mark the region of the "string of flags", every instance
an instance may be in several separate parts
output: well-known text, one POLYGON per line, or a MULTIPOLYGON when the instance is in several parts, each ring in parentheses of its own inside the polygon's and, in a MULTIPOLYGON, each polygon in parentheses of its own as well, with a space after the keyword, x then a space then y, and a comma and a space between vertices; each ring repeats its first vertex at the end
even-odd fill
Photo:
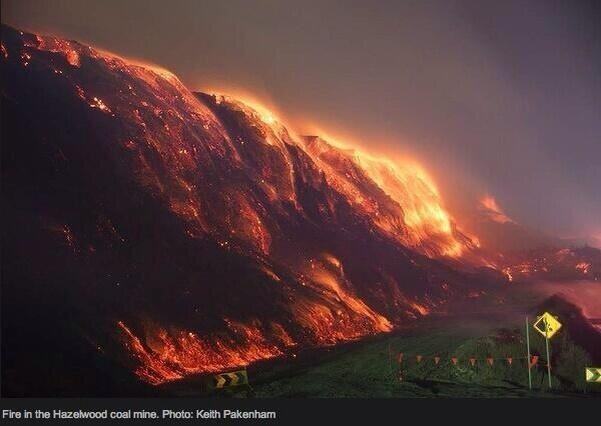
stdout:
MULTIPOLYGON (((512 366, 515 360, 527 360, 528 356, 513 357, 515 356, 507 356, 505 357, 488 357, 484 358, 468 357, 467 360, 471 366, 475 366, 479 362, 484 362, 491 367, 493 366, 495 362, 500 360, 506 362, 508 366, 512 366)), ((432 360, 436 366, 442 361, 442 357, 438 355, 430 356, 426 356, 419 354, 410 357, 415 359, 416 363, 419 364, 428 360, 432 360)), ((530 355, 529 366, 531 368, 537 365, 541 361, 542 361, 538 355, 530 355)), ((402 364, 405 359, 410 359, 401 351, 398 356, 398 363, 402 364)), ((459 361, 459 358, 455 356, 451 356, 449 359, 453 365, 458 365, 459 361)))

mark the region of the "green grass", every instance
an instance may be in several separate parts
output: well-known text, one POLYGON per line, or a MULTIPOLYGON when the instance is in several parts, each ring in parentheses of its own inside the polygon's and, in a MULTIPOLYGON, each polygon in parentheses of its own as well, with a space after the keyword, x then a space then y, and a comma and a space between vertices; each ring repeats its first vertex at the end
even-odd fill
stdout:
MULTIPOLYGON (((525 362, 526 351, 524 339, 524 307, 531 301, 523 294, 509 293, 504 306, 497 309, 491 304, 485 310, 480 300, 477 310, 463 309, 455 316, 430 316, 419 321, 405 331, 377 337, 368 341, 356 342, 325 349, 309 349, 291 357, 262 362, 249 366, 248 371, 252 392, 242 387, 220 391, 217 396, 244 397, 325 398, 337 397, 380 398, 394 398, 471 397, 475 398, 570 397, 600 397, 601 385, 584 383, 584 366, 589 365, 588 355, 580 348, 572 344, 566 329, 553 339, 553 350, 557 353, 553 360, 553 391, 547 389, 544 338, 531 332, 531 352, 542 356, 538 367, 532 370, 533 391, 528 390, 528 373, 525 362), (496 360, 492 368, 485 361, 486 357, 504 358, 510 355, 515 358, 511 367, 503 360, 496 360), (466 361, 473 356, 480 360, 474 368, 466 361), (451 364, 450 356, 457 356, 460 360, 457 366, 451 364), (397 361, 399 352, 404 352, 404 361, 400 366, 397 361), (428 358, 417 364, 414 356, 418 354, 428 358), (442 357, 440 363, 436 366, 431 358, 435 355, 442 357), (508 314, 508 304, 514 308, 514 314, 508 314), (402 368, 403 381, 399 381, 399 368, 402 368), (506 331, 499 337, 501 329, 506 331)), ((183 382, 171 384, 165 390, 169 395, 190 396, 202 395, 199 379, 191 377, 183 382)))
MULTIPOLYGON (((525 355, 524 344, 513 342, 499 342, 489 336, 498 334, 495 328, 498 324, 493 318, 487 321, 454 321, 435 319, 425 321, 409 333, 398 335, 390 335, 374 341, 332 351, 325 359, 312 365, 296 366, 294 361, 269 369, 259 369, 251 379, 255 397, 360 397, 367 398, 382 397, 387 398, 410 397, 561 397, 584 396, 583 389, 573 385, 565 386, 569 374, 582 375, 579 368, 564 373, 564 379, 555 378, 553 384, 556 390, 548 392, 544 364, 533 370, 533 392, 527 389, 527 369, 524 361, 515 359, 511 368, 506 362, 498 361, 491 367, 481 360, 473 367, 467 363, 467 357, 474 356, 482 360, 488 356, 504 357, 510 354, 516 357, 525 355), (416 353, 430 357, 436 355, 442 356, 440 363, 436 366, 431 359, 425 359, 418 365, 415 360, 416 353), (404 352, 403 371, 403 381, 398 381, 399 365, 396 360, 399 352, 404 352), (451 364, 449 360, 452 353, 461 359, 457 366, 451 364)), ((574 358, 566 361, 582 360, 583 354, 574 348, 574 358)), ((540 343, 534 337, 533 350, 540 351, 540 343)), ((518 327, 514 332, 521 338, 518 327)))

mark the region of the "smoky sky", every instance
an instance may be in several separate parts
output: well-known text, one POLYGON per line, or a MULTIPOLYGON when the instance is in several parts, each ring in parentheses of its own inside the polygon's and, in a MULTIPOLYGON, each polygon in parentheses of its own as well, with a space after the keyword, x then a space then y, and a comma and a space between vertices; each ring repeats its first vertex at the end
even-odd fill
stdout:
POLYGON ((489 192, 516 221, 561 236, 601 236, 601 16, 598 3, 571 1, 209 1, 56 1, 2 0, 2 21, 18 28, 73 38, 125 56, 156 63, 176 73, 191 89, 244 90, 271 105, 301 132, 313 133, 317 127, 377 152, 398 152, 416 157, 434 177, 448 206, 457 211, 473 205, 478 197, 489 192))

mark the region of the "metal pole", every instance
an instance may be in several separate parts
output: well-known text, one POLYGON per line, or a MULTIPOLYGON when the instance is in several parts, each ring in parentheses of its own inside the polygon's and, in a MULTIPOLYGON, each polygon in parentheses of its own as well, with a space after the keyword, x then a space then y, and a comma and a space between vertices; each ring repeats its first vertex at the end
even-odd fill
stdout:
POLYGON ((552 387, 551 372, 551 363, 549 347, 548 328, 548 324, 545 320, 545 330, 546 350, 547 357, 548 377, 548 381, 549 389, 553 388, 552 387))
POLYGON ((392 365, 392 361, 391 344, 389 340, 388 343, 388 351, 389 365, 389 369, 391 377, 394 379, 393 369, 392 365))
POLYGON ((529 323, 527 315, 526 317, 526 328, 527 348, 527 363, 528 373, 529 389, 532 390, 531 364, 530 346, 529 337, 529 323))

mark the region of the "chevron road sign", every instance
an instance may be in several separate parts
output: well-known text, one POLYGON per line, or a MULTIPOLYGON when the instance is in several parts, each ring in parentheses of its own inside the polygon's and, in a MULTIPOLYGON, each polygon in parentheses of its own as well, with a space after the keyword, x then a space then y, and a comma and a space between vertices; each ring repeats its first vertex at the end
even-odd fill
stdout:
POLYGON ((601 383, 601 368, 587 367, 585 369, 586 377, 586 381, 589 382, 601 383))
POLYGON ((248 376, 246 370, 241 370, 237 371, 217 374, 213 376, 215 388, 222 388, 241 385, 248 385, 248 376))

